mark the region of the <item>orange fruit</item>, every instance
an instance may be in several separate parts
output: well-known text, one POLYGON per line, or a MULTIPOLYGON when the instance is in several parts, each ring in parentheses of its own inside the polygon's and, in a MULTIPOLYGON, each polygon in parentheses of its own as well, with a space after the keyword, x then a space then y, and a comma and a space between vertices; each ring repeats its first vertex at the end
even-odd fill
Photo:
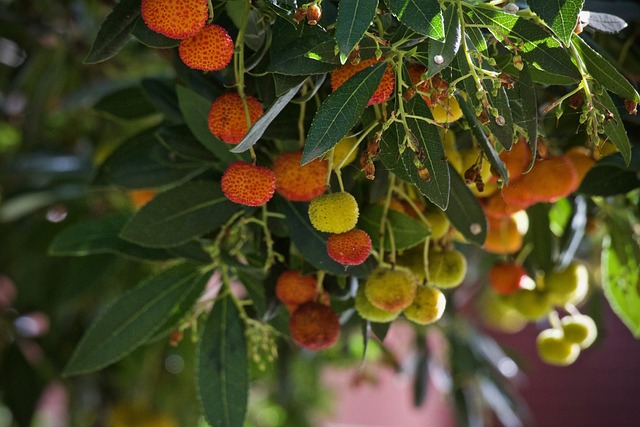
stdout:
POLYGON ((207 0, 142 0, 141 5, 141 15, 144 21, 151 30, 174 39, 185 39, 193 36, 203 29, 209 17, 208 4, 207 0))
MULTIPOLYGON (((335 70, 331 74, 331 86, 333 91, 337 90, 341 85, 357 73, 370 66, 372 66, 382 61, 384 58, 377 59, 373 58, 354 64, 348 63, 335 70)), ((387 100, 393 91, 395 84, 395 76, 390 63, 388 63, 385 72, 379 85, 372 96, 367 105, 379 104, 387 100)))
POLYGON ((512 146, 510 151, 503 150, 499 155, 500 159, 504 162, 509 174, 509 182, 514 181, 520 178, 523 173, 527 170, 531 164, 533 157, 530 147, 524 138, 519 138, 512 146))
POLYGON ((337 262, 344 265, 358 265, 364 262, 370 254, 372 245, 371 238, 364 230, 354 229, 343 233, 330 235, 326 243, 328 255, 337 262))
POLYGON ((213 71, 225 68, 230 62, 234 53, 234 43, 226 29, 217 25, 214 24, 205 26, 199 33, 187 39, 182 40, 179 46, 179 55, 182 60, 189 68, 206 71, 213 71))
POLYGON ((523 278, 527 276, 527 272, 522 266, 512 262, 498 262, 491 267, 488 274, 489 285, 497 293, 501 295, 509 295, 521 288, 521 282, 523 278))
POLYGON ((507 202, 504 198, 501 192, 496 192, 488 197, 479 199, 484 212, 486 216, 497 219, 509 217, 516 212, 522 209, 519 205, 514 205, 507 202))
POLYGON ((580 184, 584 177, 594 164, 596 162, 592 156, 591 152, 588 148, 581 146, 574 146, 565 153, 566 156, 570 161, 573 165, 577 173, 578 177, 578 185, 580 184))
POLYGON ((520 234, 516 220, 512 217, 508 217, 500 219, 495 219, 488 216, 487 221, 488 228, 487 235, 483 247, 488 252, 498 254, 508 254, 517 252, 522 248, 523 242, 523 236, 520 234))
POLYGON ((292 311, 300 305, 315 300, 317 293, 317 281, 314 275, 302 275, 300 270, 289 270, 280 274, 276 282, 275 292, 278 299, 282 302, 292 311))
POLYGON ((296 343, 305 348, 311 350, 319 350, 327 348, 333 345, 338 340, 340 333, 340 326, 338 317, 333 309, 326 305, 316 302, 308 302, 303 304, 299 307, 291 314, 289 326, 291 337, 296 343))
MULTIPOLYGON (((213 102, 208 115, 208 126, 212 134, 226 143, 235 144, 239 143, 244 137, 248 131, 247 121, 244 106, 240 95, 234 92, 230 92, 222 95, 215 100, 213 102)), ((264 114, 263 109, 259 101, 253 97, 247 94, 246 99, 251 125, 252 125, 264 114)))
POLYGON ((287 200, 294 201, 309 201, 322 194, 326 191, 325 182, 328 169, 328 161, 317 159, 302 166, 301 167, 302 151, 295 152, 284 152, 278 155, 274 161, 273 169, 276 176, 276 191, 287 200))
POLYGON ((225 196, 232 202, 248 206, 260 206, 270 200, 275 192, 276 178, 274 173, 268 167, 254 165, 246 162, 238 161, 229 165, 223 174, 221 181, 222 190, 225 196))
POLYGON ((141 189, 137 190, 132 190, 127 193, 129 198, 136 207, 140 208, 148 203, 157 193, 157 191, 152 189, 141 189))

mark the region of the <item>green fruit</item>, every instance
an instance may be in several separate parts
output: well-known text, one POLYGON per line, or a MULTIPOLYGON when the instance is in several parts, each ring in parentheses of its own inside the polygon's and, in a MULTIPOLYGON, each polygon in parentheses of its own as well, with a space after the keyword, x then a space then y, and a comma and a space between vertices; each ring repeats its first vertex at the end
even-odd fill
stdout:
POLYGON ((587 269, 583 264, 576 262, 571 262, 566 269, 559 271, 553 271, 547 274, 544 278, 544 283, 545 289, 549 294, 550 299, 552 303, 559 306, 563 306, 568 303, 577 304, 585 297, 588 290, 588 273, 587 269))
POLYGON ((413 274, 406 270, 397 269, 393 270, 383 267, 379 267, 372 272, 365 283, 365 296, 373 306, 382 310, 393 311, 399 311, 404 309, 411 305, 415 297, 417 285, 417 280, 413 274))
POLYGON ((567 366, 573 363, 579 355, 580 351, 580 347, 576 344, 570 342, 566 340, 561 330, 555 329, 549 329, 541 331, 536 340, 537 349, 539 357, 545 362, 552 365, 561 366, 567 366))
POLYGON ((403 311, 406 318, 415 323, 422 325, 426 325, 434 322, 440 319, 443 315, 446 304, 446 299, 443 293, 438 289, 427 286, 419 286, 417 290, 415 299, 411 305, 403 311))
POLYGON ((552 307, 547 294, 538 290, 520 289, 510 295, 508 300, 510 300, 513 307, 516 310, 525 318, 531 321, 535 321, 547 315, 551 311, 552 307))
POLYGON ((501 296, 490 290, 487 290, 476 300, 479 313, 484 324, 495 330, 508 333, 515 333, 520 331, 528 324, 527 320, 518 311, 514 309, 508 297, 501 296))
POLYGON ((567 316, 561 319, 561 324, 565 339, 570 342, 577 344, 583 349, 589 347, 595 340, 597 336, 597 328, 595 323, 591 317, 580 314, 579 315, 567 316))
POLYGON ((403 251, 397 258, 397 264, 407 268, 414 274, 419 281, 423 281, 426 276, 425 270, 424 255, 424 247, 421 243, 420 245, 414 247, 403 251))
POLYGON ((398 317, 400 311, 388 311, 377 308, 371 304, 365 295, 365 286, 359 286, 355 299, 355 309, 363 319, 379 323, 387 323, 392 321, 398 317))
POLYGON ((431 234, 432 239, 438 240, 444 237, 447 233, 450 225, 449 221, 444 212, 436 208, 426 210, 423 214, 427 221, 429 222, 431 234))
POLYGON ((428 279, 430 285, 445 289, 455 287, 460 285, 464 279, 467 269, 467 263, 465 257, 460 251, 454 250, 442 251, 430 250, 428 256, 428 279))

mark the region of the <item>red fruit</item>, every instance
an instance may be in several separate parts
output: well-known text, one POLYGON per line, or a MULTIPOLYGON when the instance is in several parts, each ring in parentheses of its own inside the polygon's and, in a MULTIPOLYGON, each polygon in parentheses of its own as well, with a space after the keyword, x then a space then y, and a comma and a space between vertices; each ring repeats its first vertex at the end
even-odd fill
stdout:
MULTIPOLYGON (((247 120, 243 103, 240 95, 234 92, 230 92, 222 95, 213 102, 208 115, 208 125, 211 133, 223 141, 232 144, 237 144, 242 140, 248 131, 247 120)), ((253 97, 247 94, 246 98, 251 126, 264 114, 263 109, 259 101, 253 97)))
POLYGON ((207 0, 142 0, 141 5, 141 14, 144 21, 151 30, 174 39, 185 39, 193 36, 199 32, 204 27, 209 15, 207 0))
POLYGON ((297 152, 283 152, 275 159, 273 167, 276 178, 276 191, 286 199, 292 201, 309 201, 322 194, 326 191, 325 183, 328 167, 327 161, 317 159, 301 167, 302 151, 297 152))
POLYGON ((316 25, 321 18, 322 14, 322 11, 320 7, 316 4, 312 4, 307 10, 306 15, 309 25, 316 25))
POLYGON ((291 314, 290 321, 290 330, 291 336, 295 342, 301 346, 310 350, 319 350, 327 348, 331 346, 338 340, 340 333, 340 326, 338 317, 332 308, 317 302, 309 302, 300 306, 291 314))
POLYGON ((330 235, 326 242, 328 255, 337 262, 344 265, 358 265, 364 262, 370 254, 372 243, 370 237, 364 230, 354 229, 343 233, 330 235))
POLYGON ((408 70, 410 78, 412 84, 417 85, 416 89, 421 92, 427 94, 422 96, 426 103, 430 106, 436 104, 438 100, 444 100, 447 96, 448 83, 442 79, 439 75, 434 76, 426 80, 421 82, 422 74, 426 72, 427 68, 422 65, 418 64, 413 64, 409 66, 408 70))
POLYGON ((520 289, 522 280, 527 276, 526 270, 521 266, 512 262, 500 262, 493 265, 489 272, 488 276, 490 285, 495 292, 502 295, 508 295, 513 293, 520 289))
POLYGON ((207 26, 195 35, 182 41, 179 46, 179 56, 186 65, 191 68, 206 71, 213 71, 225 68, 230 62, 233 56, 234 50, 234 44, 226 29, 220 26, 214 24, 207 26))
POLYGON ((224 195, 233 202, 244 205, 251 206, 258 206, 262 205, 271 199, 275 191, 276 179, 275 174, 268 167, 253 165, 245 162, 239 161, 229 165, 222 176, 221 185, 224 195))
POLYGON ((317 293, 317 281, 314 275, 302 275, 299 270, 289 270, 282 273, 277 279, 275 289, 276 297, 288 307, 296 308, 300 305, 315 300, 317 293))
MULTIPOLYGON (((358 72, 383 60, 384 58, 377 59, 373 58, 354 64, 348 63, 337 69, 331 73, 331 83, 333 92, 345 82, 358 72)), ((388 63, 385 72, 379 85, 369 101, 368 105, 380 104, 388 99, 393 91, 395 83, 395 76, 390 63, 388 63)))

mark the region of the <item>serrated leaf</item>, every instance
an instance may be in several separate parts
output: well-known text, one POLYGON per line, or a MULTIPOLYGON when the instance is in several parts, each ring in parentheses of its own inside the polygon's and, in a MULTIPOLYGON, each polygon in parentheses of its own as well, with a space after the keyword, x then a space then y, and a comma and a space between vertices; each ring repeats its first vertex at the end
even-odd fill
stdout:
POLYGON ((82 63, 92 64, 108 60, 116 55, 120 50, 129 40, 136 23, 136 21, 140 14, 141 6, 141 0, 123 0, 114 6, 113 10, 107 17, 101 26, 89 53, 82 63))
POLYGON ((240 205, 231 202, 223 195, 219 182, 209 181, 192 181, 180 186, 159 194, 143 207, 123 228, 120 235, 125 240, 147 247, 171 247, 178 246, 204 234, 212 231, 224 224, 232 215, 240 209, 240 205))
POLYGON ((143 44, 148 47, 160 49, 172 48, 176 47, 180 44, 181 40, 169 38, 150 29, 141 17, 137 18, 132 34, 143 44))
POLYGON ((103 368, 121 359, 145 342, 162 324, 165 319, 193 287, 207 279, 191 266, 184 264, 170 268, 141 283, 135 288, 121 295, 94 321, 81 340, 62 374, 68 376, 92 372, 103 368))
POLYGON ((110 93, 103 97, 94 105, 94 109, 105 112, 113 116, 121 119, 130 120, 138 119, 149 115, 157 113, 154 105, 150 102, 142 88, 136 86, 119 89, 110 93))
POLYGON ((608 110, 602 114, 612 113, 612 119, 608 119, 604 127, 606 138, 614 144, 624 159, 627 165, 629 165, 631 160, 631 145, 621 117, 616 106, 607 92, 602 90, 602 94, 593 96, 608 110))
POLYGON ((243 427, 248 402, 249 376, 247 345, 245 331, 246 326, 238 310, 231 297, 225 297, 215 302, 212 310, 204 326, 198 351, 198 369, 197 374, 198 396, 205 419, 210 425, 218 427, 243 427))
POLYGON ((304 82, 304 80, 283 95, 277 98, 273 104, 268 109, 254 124, 240 143, 235 146, 231 151, 233 153, 241 153, 252 147, 263 135, 267 128, 280 113, 289 103, 297 93, 304 82))
POLYGON ((435 40, 441 40, 445 38, 444 25, 439 2, 436 0, 387 0, 386 3, 391 11, 398 19, 398 20, 417 33, 427 36, 435 40))
POLYGON ((320 107, 314 118, 308 133, 303 152, 302 164, 308 163, 324 154, 337 144, 357 122, 381 81, 387 66, 387 62, 380 62, 359 72, 340 86, 337 90, 327 97, 320 107))
MULTIPOLYGON (((420 221, 416 220, 405 214, 394 210, 389 209, 387 213, 387 219, 389 223, 389 227, 384 226, 385 235, 391 230, 396 249, 401 250, 408 249, 422 243, 431 234, 427 225, 420 221)), ((380 247, 380 221, 381 223, 384 208, 379 205, 369 205, 361 213, 358 223, 358 227, 366 232, 371 238, 373 247, 380 247)), ((385 250, 391 250, 390 236, 386 236, 384 240, 385 250)))
POLYGON ((130 218, 131 214, 115 214, 109 216, 73 225, 65 229, 57 235, 49 247, 48 251, 50 255, 63 256, 82 256, 94 254, 109 253, 122 255, 128 258, 144 260, 166 260, 176 257, 165 250, 145 248, 123 240, 117 236, 121 229, 130 218))
MULTIPOLYGON (((527 132, 527 141, 532 153, 537 153, 538 123, 538 111, 537 98, 534 84, 531 76, 529 72, 529 68, 527 64, 523 64, 523 68, 520 72, 519 80, 516 87, 517 87, 522 104, 523 115, 525 122, 524 127, 527 132)), ((532 167, 535 160, 535 156, 533 155, 531 165, 532 167)))
POLYGON ((353 1, 346 1, 338 3, 338 13, 336 25, 335 39, 336 39, 340 53, 340 61, 344 64, 355 45, 360 41, 374 18, 378 4, 378 0, 355 0, 353 1))
POLYGON ((529 218, 529 228, 525 237, 525 241, 531 244, 532 250, 529 259, 534 263, 536 267, 546 272, 550 271, 554 266, 557 250, 556 242, 550 228, 549 213, 549 205, 544 203, 538 203, 526 210, 529 218))
POLYGON ((445 213, 451 223, 464 237, 468 241, 482 246, 486 238, 487 230, 487 222, 482 208, 477 199, 453 167, 449 164, 451 180, 451 192, 449 205, 445 213))
POLYGON ((578 21, 578 16, 582 8, 584 0, 527 0, 530 9, 538 15, 553 31, 563 42, 566 45, 568 45, 574 30, 578 21))
POLYGON ((489 121, 487 125, 496 139, 506 150, 510 150, 514 140, 514 135, 513 120, 509 100, 506 91, 503 87, 499 87, 496 96, 493 96, 491 89, 488 92, 488 96, 491 106, 498 110, 498 117, 493 117, 493 115, 489 114, 489 121))
POLYGON ((608 90, 624 98, 636 101, 640 103, 640 96, 633 86, 629 82, 614 66, 596 52, 579 37, 575 35, 574 40, 574 45, 578 51, 589 73, 594 79, 608 90))
POLYGON ((426 78, 430 78, 446 68, 455 58, 461 43, 461 27, 457 11, 457 6, 454 3, 445 10, 443 15, 445 30, 445 38, 444 43, 433 39, 429 44, 429 48, 426 78), (434 58, 439 57, 440 61, 436 62, 434 58))
POLYGON ((640 169, 640 146, 635 145, 631 152, 631 159, 628 165, 620 153, 615 153, 604 158, 595 163, 582 180, 579 188, 577 192, 582 194, 604 196, 610 196, 620 194, 625 194, 640 187, 640 178, 637 173, 640 169))

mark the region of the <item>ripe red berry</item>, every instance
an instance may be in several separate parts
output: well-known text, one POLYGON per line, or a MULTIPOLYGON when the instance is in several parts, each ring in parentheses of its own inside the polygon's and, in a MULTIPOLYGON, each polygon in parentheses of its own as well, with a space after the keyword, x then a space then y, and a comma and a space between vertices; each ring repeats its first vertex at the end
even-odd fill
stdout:
POLYGON ((293 201, 309 201, 325 192, 325 181, 328 170, 328 162, 326 161, 317 159, 303 166, 300 165, 302 156, 302 151, 296 152, 284 152, 278 155, 274 162, 273 168, 276 175, 276 191, 282 196, 288 200, 293 201))
POLYGON ((507 295, 515 292, 520 289, 522 280, 527 276, 526 270, 521 266, 512 262, 498 262, 491 267, 488 277, 490 285, 495 292, 502 295, 507 295))
POLYGON ((370 237, 364 230, 354 229, 343 233, 330 235, 326 243, 328 255, 335 261, 344 265, 358 265, 364 262, 370 254, 372 243, 370 237))
POLYGON ((207 26, 195 35, 182 41, 179 46, 179 55, 183 62, 191 68, 206 71, 213 71, 225 68, 230 62, 233 56, 234 50, 234 44, 226 29, 217 25, 213 24, 207 26))
MULTIPOLYGON (((244 106, 240 95, 234 92, 230 92, 222 95, 213 102, 208 115, 208 125, 211 133, 223 141, 232 144, 237 144, 242 140, 248 131, 247 121, 244 106)), ((259 101, 253 97, 247 94, 246 99, 251 125, 252 125, 264 114, 263 109, 259 101)))
MULTIPOLYGON (((383 60, 383 58, 379 59, 372 58, 355 64, 348 63, 337 69, 331 73, 331 85, 333 91, 337 90, 340 86, 358 72, 383 60)), ((372 96, 368 103, 368 105, 380 104, 388 99, 393 91, 395 83, 395 75, 389 62, 386 69, 386 70, 378 87, 372 96)))
POLYGON ((207 0, 142 0, 141 5, 141 15, 144 21, 151 30, 174 39, 185 39, 193 36, 199 32, 204 27, 209 15, 207 0))
POLYGON ((332 308, 326 305, 316 302, 309 302, 300 306, 291 314, 290 321, 290 330, 291 336, 295 342, 301 346, 310 350, 319 350, 327 348, 331 346, 338 340, 340 333, 340 326, 338 317, 332 308))
POLYGON ((299 270, 289 270, 281 273, 276 282, 275 292, 277 298, 289 308, 295 309, 300 305, 315 300, 317 293, 317 281, 314 275, 302 275, 299 270))
POLYGON ((249 206, 260 206, 270 200, 274 193, 276 180, 275 175, 268 167, 253 165, 242 161, 238 161, 229 165, 222 176, 221 184, 224 195, 233 202, 249 206))

